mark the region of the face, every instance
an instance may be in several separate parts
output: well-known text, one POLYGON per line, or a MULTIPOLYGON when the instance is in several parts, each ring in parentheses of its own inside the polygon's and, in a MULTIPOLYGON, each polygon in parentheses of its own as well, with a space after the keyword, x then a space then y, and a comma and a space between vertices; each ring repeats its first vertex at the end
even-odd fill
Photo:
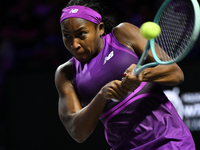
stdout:
POLYGON ((103 23, 100 23, 96 29, 94 23, 91 22, 80 18, 68 18, 61 23, 61 28, 63 40, 65 46, 68 50, 75 58, 81 62, 86 62, 90 60, 97 55, 101 50, 103 46, 103 41, 101 36, 103 35, 104 31, 104 27, 103 23))

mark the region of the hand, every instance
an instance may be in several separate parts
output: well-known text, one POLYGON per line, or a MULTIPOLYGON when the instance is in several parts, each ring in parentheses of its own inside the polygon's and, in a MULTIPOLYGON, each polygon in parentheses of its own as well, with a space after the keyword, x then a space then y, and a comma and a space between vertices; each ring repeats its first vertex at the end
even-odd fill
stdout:
POLYGON ((105 85, 101 90, 102 94, 103 92, 103 97, 106 99, 112 99, 123 100, 123 99, 127 94, 129 90, 129 89, 125 87, 122 85, 122 81, 117 80, 113 80, 115 81, 112 81, 105 85))
POLYGON ((122 82, 122 86, 123 86, 128 89, 129 89, 130 92, 132 92, 140 85, 142 77, 140 76, 142 75, 141 73, 138 77, 136 76, 131 74, 132 70, 137 66, 134 64, 132 64, 125 72, 124 76, 123 74, 122 82))

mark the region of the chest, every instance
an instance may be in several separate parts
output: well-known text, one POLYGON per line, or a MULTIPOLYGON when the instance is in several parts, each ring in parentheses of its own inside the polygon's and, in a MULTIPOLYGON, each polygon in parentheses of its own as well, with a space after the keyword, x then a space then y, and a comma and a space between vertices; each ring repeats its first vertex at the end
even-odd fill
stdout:
POLYGON ((138 58, 137 58, 133 55, 132 55, 127 51, 117 49, 111 46, 106 47, 107 51, 103 51, 95 58, 88 64, 84 64, 84 66, 79 66, 79 70, 76 75, 76 80, 75 84, 82 104, 84 106, 88 104, 94 97, 104 85, 113 80, 121 80, 122 77, 125 71, 132 63, 136 63, 138 62, 138 58))

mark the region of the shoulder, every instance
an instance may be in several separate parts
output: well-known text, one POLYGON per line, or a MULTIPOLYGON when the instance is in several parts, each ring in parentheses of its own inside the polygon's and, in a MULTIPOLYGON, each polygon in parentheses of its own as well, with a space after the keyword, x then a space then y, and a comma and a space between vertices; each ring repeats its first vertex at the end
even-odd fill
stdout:
POLYGON ((118 37, 119 39, 123 37, 124 39, 124 37, 127 38, 136 37, 139 33, 140 35, 139 30, 140 29, 136 26, 130 23, 124 22, 125 23, 121 23, 114 28, 113 27, 113 32, 117 39, 118 37))
POLYGON ((138 27, 130 23, 126 22, 123 22, 119 24, 115 27, 113 28, 116 30, 123 31, 124 30, 128 30, 126 29, 130 30, 129 29, 137 30, 138 28, 138 27))
POLYGON ((58 80, 65 80, 72 81, 73 77, 72 72, 72 64, 70 60, 68 61, 63 64, 62 64, 59 66, 58 67, 56 70, 55 75, 55 82, 58 82, 58 80))
POLYGON ((124 22, 125 23, 121 23, 114 28, 113 29, 113 33, 117 40, 124 45, 130 47, 130 46, 133 47, 131 46, 135 44, 134 43, 140 36, 141 38, 140 32, 138 27, 130 23, 124 22))

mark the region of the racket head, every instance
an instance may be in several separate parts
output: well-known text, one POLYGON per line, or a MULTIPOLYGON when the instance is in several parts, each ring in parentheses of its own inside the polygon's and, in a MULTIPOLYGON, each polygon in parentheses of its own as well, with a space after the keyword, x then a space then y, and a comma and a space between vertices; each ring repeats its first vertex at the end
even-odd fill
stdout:
POLYGON ((200 29, 200 11, 198 2, 195 0, 166 0, 162 5, 158 11, 154 19, 154 22, 158 24, 161 28, 161 33, 157 38, 153 39, 150 40, 150 45, 152 53, 154 58, 158 64, 169 64, 177 62, 181 60, 189 53, 196 41, 198 37, 200 29))

